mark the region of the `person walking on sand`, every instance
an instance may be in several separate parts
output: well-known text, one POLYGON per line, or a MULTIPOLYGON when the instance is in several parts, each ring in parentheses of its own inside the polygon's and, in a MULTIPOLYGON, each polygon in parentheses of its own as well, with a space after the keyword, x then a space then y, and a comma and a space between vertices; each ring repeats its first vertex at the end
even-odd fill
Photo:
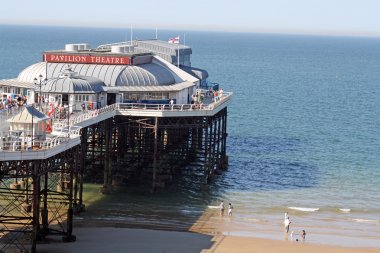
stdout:
POLYGON ((284 221, 284 225, 285 231, 287 234, 289 231, 289 227, 291 222, 288 216, 284 221))
POLYGON ((224 205, 224 201, 223 200, 220 204, 219 209, 220 207, 220 216, 223 216, 224 214, 224 209, 225 209, 224 205))
POLYGON ((232 216, 232 211, 233 207, 231 203, 229 203, 228 210, 228 216, 232 216))
POLYGON ((302 232, 301 236, 302 240, 305 240, 306 234, 305 230, 302 230, 302 232))

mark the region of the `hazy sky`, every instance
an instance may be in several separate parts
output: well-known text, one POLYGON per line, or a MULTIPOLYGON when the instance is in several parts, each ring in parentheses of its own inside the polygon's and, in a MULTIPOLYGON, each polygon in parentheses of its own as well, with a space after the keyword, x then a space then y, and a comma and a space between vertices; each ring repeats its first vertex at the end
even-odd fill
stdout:
POLYGON ((190 0, 186 1, 166 0, 109 0, 97 1, 65 0, 61 1, 49 0, 13 0, 9 1, 2 1, 0 12, 0 24, 26 24, 49 25, 78 26, 113 27, 123 27, 150 28, 194 30, 265 32, 326 34, 367 35, 380 36, 380 0, 190 0))

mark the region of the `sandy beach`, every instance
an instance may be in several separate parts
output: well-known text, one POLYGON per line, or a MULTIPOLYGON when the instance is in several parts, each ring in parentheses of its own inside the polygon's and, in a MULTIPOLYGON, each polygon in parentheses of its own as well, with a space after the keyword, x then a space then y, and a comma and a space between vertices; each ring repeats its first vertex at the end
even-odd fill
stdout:
POLYGON ((279 252, 288 253, 306 252, 315 253, 319 252, 330 253, 367 253, 380 252, 380 247, 370 244, 378 238, 368 238, 368 243, 362 240, 355 246, 355 238, 349 237, 337 239, 336 235, 326 234, 316 234, 311 231, 307 233, 306 241, 302 241, 299 234, 295 234, 292 238, 284 234, 280 223, 276 232, 270 230, 266 231, 257 229, 269 225, 255 221, 256 231, 252 226, 244 227, 240 218, 238 209, 231 218, 227 216, 220 217, 218 208, 207 208, 189 228, 169 226, 159 226, 152 220, 148 222, 139 222, 138 214, 123 214, 129 216, 128 222, 123 223, 117 220, 97 219, 101 217, 108 217, 106 211, 114 200, 104 201, 105 196, 97 194, 98 185, 88 185, 85 196, 86 211, 74 217, 74 229, 73 233, 77 238, 77 242, 67 243, 62 242, 60 237, 52 237, 48 239, 46 244, 39 244, 37 248, 39 253, 46 253, 50 252, 59 253, 90 252, 96 253, 105 252, 153 253, 157 252, 174 253, 245 253, 252 252, 275 253, 279 252))
POLYGON ((227 236, 223 236, 220 240, 216 242, 212 249, 205 252, 226 253, 255 253, 253 252, 262 253, 274 253, 278 252, 287 253, 318 253, 322 252, 327 253, 369 253, 380 252, 380 249, 376 248, 366 248, 346 247, 330 246, 299 242, 291 241, 282 241, 274 240, 243 237, 227 236))
POLYGON ((115 252, 144 253, 153 253, 157 252, 164 253, 208 253, 212 252, 217 253, 250 253, 254 252, 267 253, 275 253, 279 252, 288 253, 318 253, 322 252, 327 253, 369 253, 380 252, 379 248, 356 248, 328 246, 299 242, 282 241, 266 239, 230 236, 222 236, 218 235, 214 236, 189 232, 164 231, 156 230, 102 227, 93 227, 89 228, 79 228, 74 230, 78 241, 70 243, 64 243, 60 241, 51 241, 46 244, 38 244, 38 253, 48 253, 52 252, 57 253, 92 252, 92 253, 115 252))
POLYGON ((118 227, 115 223, 113 227, 108 227, 112 224, 100 224, 86 223, 86 217, 75 219, 81 225, 75 227, 74 233, 77 237, 77 242, 65 243, 56 237, 48 238, 48 243, 38 245, 38 252, 43 253, 53 252, 58 253, 91 252, 96 253, 107 252, 152 253, 150 252, 180 253, 250 253, 254 252, 267 253, 275 253, 279 252, 288 253, 317 253, 321 252, 328 253, 369 253, 380 252, 380 248, 376 247, 345 247, 330 245, 324 245, 300 240, 296 241, 297 235, 292 239, 287 237, 282 240, 277 240, 264 238, 259 234, 255 237, 238 236, 230 235, 228 228, 231 223, 231 218, 227 217, 220 217, 216 209, 212 210, 206 210, 196 223, 190 228, 188 232, 145 229, 118 227))

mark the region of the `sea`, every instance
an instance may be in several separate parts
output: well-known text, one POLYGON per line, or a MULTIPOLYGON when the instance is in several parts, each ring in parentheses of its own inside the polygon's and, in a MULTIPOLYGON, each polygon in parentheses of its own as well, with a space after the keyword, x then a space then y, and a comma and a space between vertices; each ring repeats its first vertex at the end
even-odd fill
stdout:
MULTIPOLYGON (((283 225, 284 213, 288 211, 291 221, 290 229, 296 236, 302 229, 306 230, 308 242, 322 243, 346 246, 380 247, 380 38, 239 33, 158 30, 158 39, 167 40, 179 35, 182 43, 192 47, 191 66, 208 70, 209 81, 218 83, 223 90, 234 92, 233 102, 228 107, 228 130, 227 151, 229 159, 228 169, 213 179, 207 189, 201 188, 201 173, 196 165, 185 167, 180 178, 168 188, 155 193, 140 187, 132 186, 115 193, 92 205, 93 212, 83 215, 84 219, 102 221, 139 227, 147 225, 162 229, 187 230, 203 215, 223 200, 227 205, 230 201, 234 207, 232 218, 217 217, 228 220, 223 234, 260 237, 284 240, 283 225)), ((67 43, 88 43, 92 46, 129 40, 130 29, 56 27, 0 25, 0 79, 15 78, 26 67, 41 60, 43 50, 63 49, 67 43)), ((134 39, 155 39, 155 29, 133 30, 134 39)))

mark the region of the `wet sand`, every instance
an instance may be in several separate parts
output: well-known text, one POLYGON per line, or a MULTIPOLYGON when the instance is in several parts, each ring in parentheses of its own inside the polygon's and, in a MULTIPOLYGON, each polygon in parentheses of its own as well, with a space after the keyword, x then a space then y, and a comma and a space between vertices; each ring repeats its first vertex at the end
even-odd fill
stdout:
POLYGON ((307 243, 291 241, 282 241, 276 240, 242 237, 228 236, 224 236, 216 242, 212 249, 205 252, 226 253, 279 253, 277 252, 286 253, 322 253, 371 253, 380 252, 380 248, 367 248, 347 247, 343 247, 322 245, 307 243))
POLYGON ((361 238, 358 241, 351 237, 333 236, 325 234, 321 235, 307 235, 305 241, 301 241, 300 234, 294 234, 293 238, 288 234, 281 231, 283 227, 279 226, 279 231, 275 233, 271 231, 261 231, 245 230, 234 222, 234 217, 220 217, 216 209, 207 209, 204 213, 192 227, 190 231, 212 235, 215 242, 212 248, 204 252, 227 253, 239 253, 252 252, 275 253, 279 252, 286 253, 308 252, 315 253, 319 252, 330 253, 341 253, 345 252, 350 253, 368 252, 369 253, 376 252, 380 253, 380 248, 374 238, 368 238, 368 243, 361 238), (315 243, 315 241, 323 241, 326 243, 315 243))
MULTIPOLYGON (((291 238, 283 233, 280 225, 277 234, 271 231, 259 230, 253 231, 251 227, 245 231, 241 223, 236 221, 237 217, 220 217, 217 209, 207 209, 199 219, 193 225, 188 232, 170 231, 173 227, 162 230, 156 226, 147 224, 143 225, 145 229, 120 227, 122 224, 112 223, 96 222, 86 219, 86 213, 81 216, 74 217, 74 230, 73 234, 77 236, 77 242, 64 243, 58 238, 49 238, 49 244, 39 244, 37 248, 39 253, 46 253, 50 252, 61 253, 88 252, 139 252, 143 253, 158 252, 175 253, 179 252, 190 253, 243 253, 247 252, 274 253, 280 252, 285 253, 315 253, 319 252, 330 253, 380 253, 380 247, 371 247, 370 243, 366 244, 361 243, 359 247, 355 246, 355 241, 348 238, 343 239, 347 243, 332 245, 335 237, 328 235, 318 235, 333 240, 326 245, 313 241, 317 235, 308 234, 305 242, 294 240, 299 238, 299 234, 291 238)), ((264 227, 268 224, 260 224, 260 221, 255 221, 257 226, 264 227)), ((90 207, 88 212, 94 211, 90 207)))

